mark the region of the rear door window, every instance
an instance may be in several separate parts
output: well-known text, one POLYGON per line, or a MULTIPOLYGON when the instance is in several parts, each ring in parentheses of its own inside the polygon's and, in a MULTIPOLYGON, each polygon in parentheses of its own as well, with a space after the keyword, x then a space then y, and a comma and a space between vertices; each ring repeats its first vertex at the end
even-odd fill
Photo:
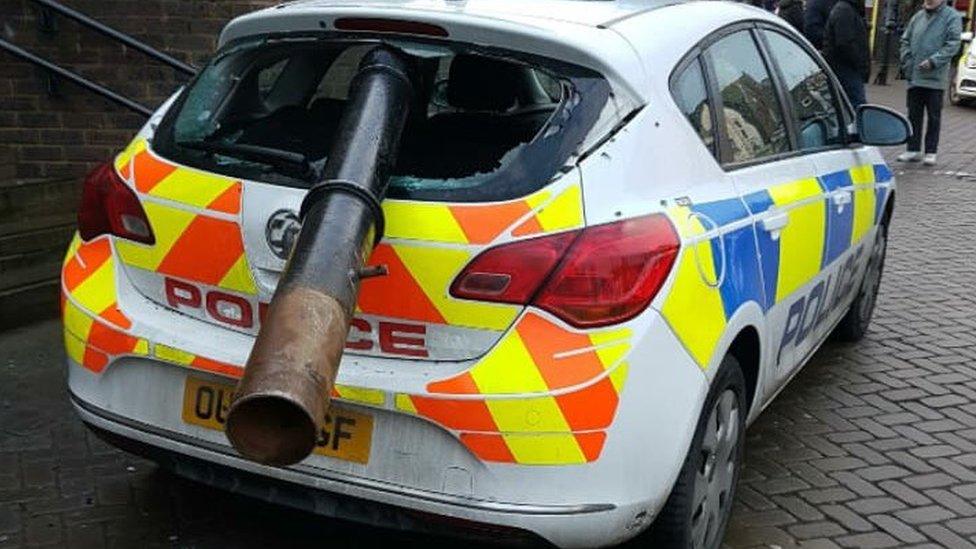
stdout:
POLYGON ((722 158, 729 164, 746 163, 789 152, 791 148, 789 134, 773 80, 750 31, 744 30, 729 34, 710 45, 706 53, 711 61, 722 106, 721 115, 723 133, 731 149, 729 158, 722 158))
POLYGON ((708 95, 707 86, 700 60, 696 57, 676 75, 672 82, 671 90, 676 103, 706 147, 715 155, 716 149, 715 129, 713 123, 714 118, 708 95))
MULTIPOLYGON (((598 74, 575 65, 519 54, 464 46, 414 45, 404 50, 415 67, 416 91, 388 192, 388 197, 443 201, 496 201, 524 196, 545 185, 562 170, 573 164, 596 130, 614 125, 605 118, 629 114, 613 104, 608 83, 598 74)), ((292 186, 311 186, 316 176, 286 164, 306 160, 316 172, 324 166, 345 106, 351 84, 362 56, 379 43, 375 41, 251 40, 220 52, 177 102, 161 125, 154 147, 160 154, 190 166, 242 178, 292 186), (233 147, 242 145, 285 153, 285 161, 276 163, 233 154, 233 147), (223 150, 214 153, 214 142, 223 150)))

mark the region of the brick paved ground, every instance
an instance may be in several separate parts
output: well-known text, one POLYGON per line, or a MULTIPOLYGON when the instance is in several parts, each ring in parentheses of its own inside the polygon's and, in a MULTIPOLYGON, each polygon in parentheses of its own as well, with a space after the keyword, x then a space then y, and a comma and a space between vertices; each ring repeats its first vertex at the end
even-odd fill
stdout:
MULTIPOLYGON (((747 465, 728 541, 729 547, 976 547, 976 260, 976 180, 957 173, 976 173, 976 110, 947 108, 943 165, 934 171, 916 167, 902 174, 887 271, 875 323, 865 342, 855 346, 828 343, 748 432, 747 465)), ((262 547, 336 544, 422 546, 455 544, 349 526, 198 486, 155 469, 151 464, 118 452, 88 435, 69 410, 62 380, 62 354, 56 321, 0 334, 0 548, 25 546, 118 547, 262 547)), ((900 89, 871 89, 872 100, 898 106, 900 89)))

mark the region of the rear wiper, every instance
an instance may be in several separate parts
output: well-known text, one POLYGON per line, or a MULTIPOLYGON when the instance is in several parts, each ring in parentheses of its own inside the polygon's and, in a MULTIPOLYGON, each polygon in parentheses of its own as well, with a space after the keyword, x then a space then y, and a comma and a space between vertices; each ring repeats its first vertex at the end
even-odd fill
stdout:
POLYGON ((289 175, 295 175, 302 179, 310 179, 314 174, 312 167, 306 156, 299 153, 255 145, 225 143, 214 141, 199 140, 177 142, 178 146, 234 158, 266 164, 279 169, 289 175))

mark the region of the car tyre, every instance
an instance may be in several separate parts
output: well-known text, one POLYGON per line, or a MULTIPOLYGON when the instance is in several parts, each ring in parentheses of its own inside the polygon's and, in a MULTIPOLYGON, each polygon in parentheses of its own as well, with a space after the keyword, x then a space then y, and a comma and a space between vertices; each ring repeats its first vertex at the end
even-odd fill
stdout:
POLYGON ((723 360, 705 402, 689 451, 670 496, 649 531, 636 541, 642 546, 652 548, 697 549, 715 549, 721 546, 729 520, 743 459, 745 420, 748 412, 744 376, 737 360, 729 354, 723 360))
POLYGON ((887 246, 888 226, 886 222, 881 224, 876 232, 875 240, 861 286, 858 293, 847 312, 835 329, 833 334, 836 339, 847 342, 855 342, 861 340, 866 334, 873 316, 884 268, 887 246))

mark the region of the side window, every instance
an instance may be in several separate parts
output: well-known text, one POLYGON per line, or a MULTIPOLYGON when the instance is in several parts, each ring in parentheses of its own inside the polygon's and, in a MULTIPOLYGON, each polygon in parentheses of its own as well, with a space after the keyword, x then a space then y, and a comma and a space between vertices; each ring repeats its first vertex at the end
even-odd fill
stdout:
POLYGON ((798 146, 805 151, 844 143, 844 139, 842 131, 843 125, 841 116, 837 109, 838 101, 829 77, 818 63, 799 45, 791 39, 777 32, 763 31, 768 41, 770 53, 775 60, 793 104, 793 114, 798 134, 798 146))
POLYGON ((742 163, 786 152, 791 148, 788 132, 772 79, 750 31, 739 31, 724 37, 712 44, 707 51, 714 68, 717 86, 722 102, 722 124, 731 149, 730 163, 742 163))
POLYGON ((673 79, 671 87, 672 94, 679 108, 688 120, 707 148, 714 154, 716 150, 715 143, 715 136, 713 124, 712 109, 709 102, 706 84, 700 61, 697 57, 673 79))

